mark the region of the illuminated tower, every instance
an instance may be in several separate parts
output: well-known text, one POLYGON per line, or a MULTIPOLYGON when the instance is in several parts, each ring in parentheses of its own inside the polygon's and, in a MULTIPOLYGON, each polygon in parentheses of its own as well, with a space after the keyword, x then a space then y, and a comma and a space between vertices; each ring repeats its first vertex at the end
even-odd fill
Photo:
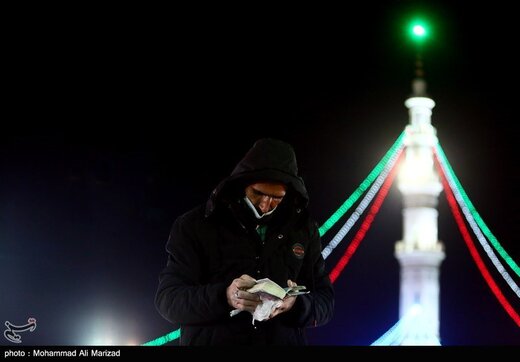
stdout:
POLYGON ((438 239, 438 213, 437 209, 438 197, 443 188, 433 163, 433 148, 437 143, 436 130, 431 124, 431 115, 435 102, 426 95, 426 84, 422 78, 416 78, 413 83, 413 95, 405 101, 405 105, 409 110, 410 122, 405 129, 405 158, 398 175, 398 187, 403 197, 403 240, 398 241, 395 246, 395 255, 400 265, 400 292, 399 315, 403 322, 399 341, 399 345, 440 345, 439 324, 439 271, 440 265, 445 256, 442 243, 438 239))

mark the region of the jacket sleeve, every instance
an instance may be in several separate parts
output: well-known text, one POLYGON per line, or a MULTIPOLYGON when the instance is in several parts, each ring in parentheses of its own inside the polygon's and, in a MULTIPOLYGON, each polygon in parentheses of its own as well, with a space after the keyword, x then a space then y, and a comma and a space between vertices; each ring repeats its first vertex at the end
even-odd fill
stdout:
POLYGON ((225 283, 205 284, 203 278, 204 258, 203 260, 204 251, 194 232, 188 232, 194 227, 185 227, 186 216, 182 216, 175 221, 170 233, 166 246, 167 256, 167 264, 160 274, 158 287, 155 298, 155 305, 160 314, 167 320, 173 323, 188 324, 205 324, 229 316, 230 308, 227 303, 226 292, 227 285, 225 283))
POLYGON ((325 269, 325 263, 321 253, 321 241, 317 226, 314 222, 311 233, 311 240, 308 247, 302 278, 302 279, 311 293, 298 296, 293 308, 288 312, 287 318, 290 323, 299 327, 314 327, 323 325, 329 322, 333 316, 334 308, 334 290, 327 271, 325 269))

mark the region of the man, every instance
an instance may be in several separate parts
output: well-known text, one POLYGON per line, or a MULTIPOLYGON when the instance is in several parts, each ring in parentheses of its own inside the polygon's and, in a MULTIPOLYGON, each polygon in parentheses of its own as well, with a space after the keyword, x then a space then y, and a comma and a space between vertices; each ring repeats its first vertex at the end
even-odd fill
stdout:
POLYGON ((166 319, 181 326, 180 345, 307 345, 304 328, 324 325, 332 318, 334 304, 334 292, 321 255, 321 243, 317 224, 310 218, 308 210, 308 195, 303 181, 298 175, 296 158, 293 148, 283 141, 268 138, 258 140, 237 165, 230 176, 220 182, 206 203, 179 217, 173 224, 166 247, 168 256, 167 265, 161 273, 155 303, 160 314, 166 319), (258 295, 247 292, 257 279, 268 278, 283 286, 305 285, 310 293, 303 295, 285 297, 280 305, 265 320, 252 322, 252 314, 262 302, 258 295), (234 315, 233 310, 246 311, 234 315))

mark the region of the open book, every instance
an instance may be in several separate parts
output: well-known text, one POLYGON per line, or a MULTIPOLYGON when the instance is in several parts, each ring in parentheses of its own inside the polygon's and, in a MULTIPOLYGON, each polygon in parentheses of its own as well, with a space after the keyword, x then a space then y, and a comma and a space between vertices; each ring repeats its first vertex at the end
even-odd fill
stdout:
POLYGON ((275 282, 267 278, 257 280, 255 285, 246 291, 253 293, 265 293, 275 297, 279 299, 283 299, 287 296, 291 296, 310 293, 307 291, 305 286, 299 286, 289 287, 283 288, 275 282))
MULTIPOLYGON (((268 318, 272 311, 281 304, 283 299, 287 296, 293 296, 310 293, 308 292, 305 286, 298 286, 282 288, 282 287, 273 281, 267 278, 257 280, 255 285, 247 290, 248 292, 258 294, 263 303, 258 305, 253 315, 253 325, 255 320, 261 321, 268 318)), ((230 312, 231 317, 241 312, 239 309, 235 309, 230 312)))

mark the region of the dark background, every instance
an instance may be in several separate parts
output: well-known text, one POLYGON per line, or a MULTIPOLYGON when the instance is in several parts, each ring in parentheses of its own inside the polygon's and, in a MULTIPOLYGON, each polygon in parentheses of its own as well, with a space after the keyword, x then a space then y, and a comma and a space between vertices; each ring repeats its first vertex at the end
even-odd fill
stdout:
MULTIPOLYGON (((513 53, 518 39, 514 11, 506 6, 392 1, 334 9, 210 9, 120 9, 83 17, 71 11, 69 16, 41 19, 37 24, 21 11, 6 32, 2 128, 0 134, 0 320, 22 325, 30 317, 37 318, 37 330, 22 334, 24 345, 141 344, 177 328, 161 318, 152 305, 158 276, 166 261, 164 246, 174 218, 205 200, 215 185, 228 174, 257 138, 268 136, 283 139, 293 144, 311 198, 310 209, 320 225, 342 204, 381 159, 409 121, 404 101, 410 94, 417 48, 404 36, 405 21, 420 8, 435 25, 430 43, 422 49, 429 93, 436 103, 432 118, 440 142, 463 187, 484 221, 515 261, 520 261, 518 200, 514 189, 518 184, 516 140, 518 67, 513 53)), ((364 241, 336 283, 336 314, 331 324, 308 331, 312 344, 369 346, 398 320, 399 266, 393 254, 394 243, 402 237, 401 195, 394 185, 364 241)), ((520 345, 520 329, 502 308, 473 263, 442 193, 439 199, 439 238, 444 242, 447 256, 441 267, 441 337, 443 345, 520 345)), ((498 273, 492 275, 518 313, 520 302, 498 273)), ((331 269, 347 245, 345 239, 326 261, 331 269)), ((322 238, 325 245, 335 233, 331 230, 322 238)), ((494 268, 478 246, 489 268, 494 268)), ((520 279, 508 269, 518 285, 520 279)))

